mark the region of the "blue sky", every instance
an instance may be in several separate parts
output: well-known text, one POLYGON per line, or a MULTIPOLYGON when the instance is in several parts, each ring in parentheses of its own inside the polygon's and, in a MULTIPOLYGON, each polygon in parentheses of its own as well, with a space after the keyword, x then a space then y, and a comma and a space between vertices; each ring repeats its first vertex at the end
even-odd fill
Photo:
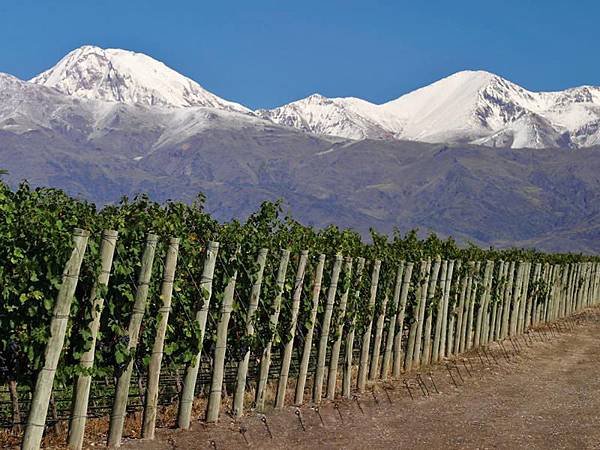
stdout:
POLYGON ((57 0, 53 1, 1 0, 0 5, 0 70, 26 79, 51 66, 67 52, 83 44, 123 48, 147 53, 195 80, 218 95, 254 107, 272 107, 318 92, 327 96, 357 96, 376 102, 383 102, 454 72, 465 69, 485 69, 499 74, 532 90, 555 90, 585 84, 600 84, 599 31, 600 1, 511 0, 399 1, 320 1, 304 0, 286 1, 120 0, 57 0))

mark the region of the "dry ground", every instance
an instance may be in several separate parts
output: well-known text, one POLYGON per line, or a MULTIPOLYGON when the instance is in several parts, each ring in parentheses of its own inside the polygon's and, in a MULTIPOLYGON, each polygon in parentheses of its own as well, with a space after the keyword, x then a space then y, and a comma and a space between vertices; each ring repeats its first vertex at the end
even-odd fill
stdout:
MULTIPOLYGON (((406 378, 410 388, 411 398, 403 380, 375 387, 375 395, 370 391, 362 394, 359 399, 337 402, 338 410, 333 403, 324 403, 318 411, 307 405, 300 410, 305 428, 304 432, 294 408, 290 407, 280 412, 266 411, 266 418, 272 437, 258 415, 252 413, 236 423, 228 415, 222 415, 220 424, 209 426, 197 420, 189 432, 159 427, 155 441, 128 439, 123 447, 127 449, 147 449, 310 448, 428 448, 573 449, 600 448, 600 311, 594 311, 580 317, 570 331, 564 322, 559 330, 535 333, 514 343, 519 353, 508 340, 502 349, 495 345, 487 355, 474 353, 458 360, 451 377, 445 364, 434 368, 432 374, 434 385, 428 372, 420 374, 430 393, 419 388, 415 374, 406 378), (246 442, 239 428, 245 428, 246 442)), ((102 441, 90 444, 90 449, 103 445, 102 441)))

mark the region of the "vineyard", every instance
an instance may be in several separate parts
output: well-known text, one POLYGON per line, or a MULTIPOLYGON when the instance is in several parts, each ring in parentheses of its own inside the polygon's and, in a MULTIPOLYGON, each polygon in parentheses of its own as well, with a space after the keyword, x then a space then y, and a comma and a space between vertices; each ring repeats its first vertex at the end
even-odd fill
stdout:
POLYGON ((475 349, 498 344, 591 306, 600 299, 600 258, 571 254, 551 254, 519 249, 482 249, 432 235, 422 240, 415 231, 384 236, 372 230, 368 243, 358 233, 331 226, 317 231, 283 215, 279 203, 265 203, 245 221, 218 222, 203 210, 204 198, 200 195, 192 205, 175 202, 157 204, 144 195, 101 208, 53 189, 33 189, 24 183, 14 190, 0 183, 0 401, 0 425, 22 436, 23 449, 39 449, 46 429, 68 420, 68 447, 78 450, 83 445, 87 417, 109 417, 108 446, 120 446, 127 414, 143 411, 141 436, 152 440, 161 406, 177 404, 177 427, 189 429, 195 400, 205 399, 205 422, 215 422, 226 412, 238 418, 251 409, 257 411, 351 397, 376 381, 387 380, 475 349))

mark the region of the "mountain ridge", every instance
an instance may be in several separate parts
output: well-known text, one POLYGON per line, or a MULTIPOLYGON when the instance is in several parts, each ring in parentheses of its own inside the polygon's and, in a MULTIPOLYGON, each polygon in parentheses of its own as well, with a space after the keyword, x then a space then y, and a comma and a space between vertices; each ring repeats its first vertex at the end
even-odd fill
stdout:
POLYGON ((379 105, 356 97, 330 98, 317 94, 271 109, 251 110, 243 105, 223 99, 208 91, 197 83, 147 55, 119 49, 104 49, 93 46, 84 46, 70 52, 53 67, 32 78, 30 82, 53 88, 64 94, 81 98, 155 107, 187 108, 192 107, 206 107, 252 115, 271 122, 311 133, 353 139, 409 140, 432 143, 470 143, 492 147, 531 148, 581 148, 600 144, 600 87, 580 86, 552 92, 533 92, 493 73, 481 70, 467 70, 458 72, 379 105))
POLYGON ((402 139, 433 143, 473 143, 481 145, 520 148, 540 148, 549 147, 572 148, 585 147, 600 144, 600 87, 584 86, 553 92, 537 92, 529 91, 495 74, 484 71, 461 71, 385 103, 375 104, 351 97, 331 98, 315 95, 269 110, 258 110, 258 114, 277 123, 295 126, 307 131, 350 138, 402 139))

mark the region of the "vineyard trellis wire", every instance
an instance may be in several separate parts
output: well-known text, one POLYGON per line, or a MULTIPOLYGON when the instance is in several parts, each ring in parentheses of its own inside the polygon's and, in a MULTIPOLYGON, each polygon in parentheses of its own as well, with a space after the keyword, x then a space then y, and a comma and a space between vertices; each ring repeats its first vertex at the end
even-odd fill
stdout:
POLYGON ((14 191, 0 184, 0 282, 3 290, 0 308, 0 384, 7 386, 0 399, 1 424, 17 428, 28 416, 23 448, 39 448, 44 426, 62 417, 70 419, 69 446, 81 449, 86 416, 111 413, 110 445, 119 446, 125 414, 135 409, 144 410, 144 435, 152 437, 158 405, 180 401, 178 425, 186 429, 190 422, 190 401, 210 386, 206 420, 218 420, 224 391, 237 392, 234 415, 243 414, 244 394, 253 391, 257 408, 266 407, 269 382, 278 382, 274 404, 321 402, 321 397, 350 396, 353 382, 360 392, 370 382, 384 379, 527 331, 531 327, 566 316, 598 302, 600 291, 599 258, 570 254, 546 254, 532 250, 461 248, 451 239, 443 240, 434 235, 419 240, 416 231, 387 237, 372 231, 372 243, 365 243, 357 233, 332 226, 317 231, 282 215, 279 203, 265 203, 243 223, 235 220, 221 225, 203 210, 203 196, 190 205, 171 201, 160 206, 144 195, 101 209, 53 189, 32 189, 24 183, 14 191), (110 264, 105 256, 105 236, 113 236, 114 255, 110 264), (56 417, 47 418, 50 391, 58 405, 56 417), (69 407, 72 395, 76 397, 76 414, 69 407), (288 399, 286 393, 295 384, 294 399, 288 399), (342 382, 336 383, 339 364, 342 382), (36 382, 46 388, 36 393, 36 382))

